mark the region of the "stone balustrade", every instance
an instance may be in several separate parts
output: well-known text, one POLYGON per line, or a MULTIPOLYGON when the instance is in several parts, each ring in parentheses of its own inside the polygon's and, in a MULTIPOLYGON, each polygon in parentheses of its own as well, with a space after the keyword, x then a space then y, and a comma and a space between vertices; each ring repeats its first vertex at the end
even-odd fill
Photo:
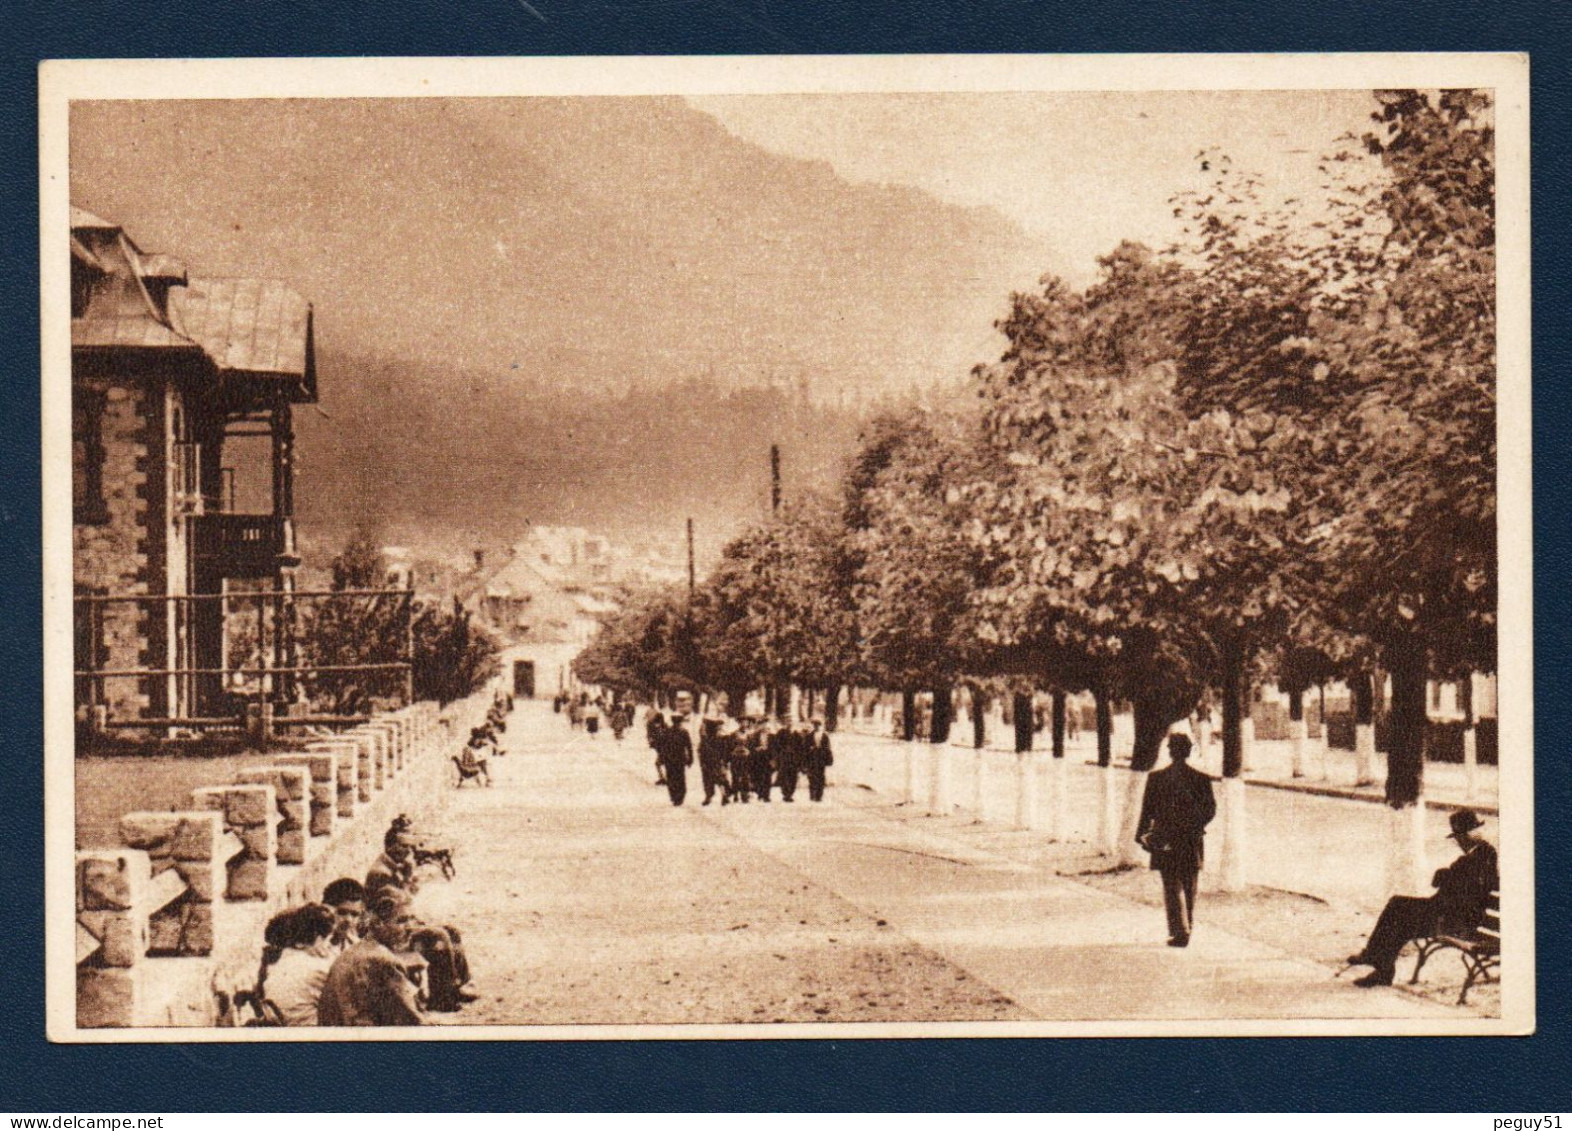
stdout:
POLYGON ((426 701, 377 717, 355 728, 276 755, 269 764, 237 770, 232 780, 194 790, 187 810, 126 813, 119 824, 120 848, 78 851, 76 865, 77 1025, 82 1028, 221 1024, 226 1002, 255 979, 266 920, 278 911, 319 897, 325 884, 341 875, 361 877, 381 849, 383 833, 395 815, 428 813, 446 797, 450 760, 491 702, 488 694, 442 708, 426 701))

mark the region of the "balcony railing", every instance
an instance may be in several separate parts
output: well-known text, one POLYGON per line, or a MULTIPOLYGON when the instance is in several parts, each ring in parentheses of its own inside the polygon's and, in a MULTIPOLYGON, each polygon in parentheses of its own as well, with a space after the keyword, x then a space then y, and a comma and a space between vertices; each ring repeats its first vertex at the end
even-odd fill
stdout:
POLYGON ((257 579, 273 576, 281 564, 290 564, 295 552, 292 522, 284 516, 268 514, 247 514, 209 513, 194 518, 194 546, 196 555, 214 562, 224 577, 257 579))

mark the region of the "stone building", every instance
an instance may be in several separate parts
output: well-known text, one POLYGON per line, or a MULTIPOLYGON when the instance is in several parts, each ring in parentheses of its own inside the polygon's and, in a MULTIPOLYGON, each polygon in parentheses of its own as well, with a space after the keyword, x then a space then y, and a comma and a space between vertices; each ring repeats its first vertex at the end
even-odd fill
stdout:
MULTIPOLYGON (((219 599, 243 591, 288 592, 297 566, 293 526, 293 406, 317 400, 312 308, 301 296, 275 280, 195 278, 172 256, 144 252, 120 226, 73 207, 71 214, 72 480, 77 709, 79 721, 89 726, 155 730, 244 711, 222 676, 231 659, 229 621, 243 615, 256 630, 250 662, 286 667, 293 653, 284 599, 219 599), (236 480, 261 486, 237 497, 236 480)), ((284 682, 258 683, 264 694, 282 695, 284 682)))

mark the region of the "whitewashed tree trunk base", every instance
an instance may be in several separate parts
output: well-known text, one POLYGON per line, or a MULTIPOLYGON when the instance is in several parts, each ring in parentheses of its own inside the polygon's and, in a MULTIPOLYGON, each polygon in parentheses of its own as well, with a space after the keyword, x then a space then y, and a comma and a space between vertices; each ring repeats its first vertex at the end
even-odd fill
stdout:
POLYGON ((1117 832, 1118 817, 1117 812, 1118 796, 1112 768, 1107 766, 1099 771, 1099 787, 1097 841, 1097 852, 1102 855, 1112 855, 1115 850, 1114 839, 1117 832))
POLYGON ((1291 777, 1297 779, 1305 776, 1305 750, 1307 739, 1307 725, 1304 719, 1290 721, 1291 777))
POLYGON ((915 744, 911 742, 903 742, 904 772, 902 799, 904 804, 912 804, 916 801, 915 784, 915 744))
POLYGON ((1122 814, 1119 824, 1117 849, 1120 864, 1130 866, 1140 865, 1145 859, 1145 853, 1135 839, 1138 830, 1137 825, 1148 775, 1146 771, 1130 771, 1127 777, 1122 814))
POLYGON ((1032 751, 1017 753, 1015 770, 1016 800, 1014 825, 1015 829, 1028 830, 1035 826, 1037 818, 1037 793, 1032 751))
POLYGON ((1254 771, 1253 755, 1256 737, 1254 720, 1247 712, 1240 722, 1241 734, 1241 773, 1249 773, 1254 771))
POLYGON ((975 820, 980 823, 986 820, 986 811, 984 797, 986 777, 986 752, 982 747, 973 750, 972 767, 972 803, 971 807, 975 820))
POLYGON ((1357 724, 1355 732, 1355 751, 1356 785, 1368 785, 1374 783, 1375 738, 1373 724, 1357 724))
POLYGON ((1048 816, 1047 831, 1050 838, 1056 841, 1068 839, 1067 814, 1067 797, 1068 777, 1065 758, 1050 758, 1048 760, 1047 774, 1048 782, 1048 816))
POLYGON ((1477 797, 1478 789, 1477 731, 1475 727, 1467 727, 1463 734, 1464 800, 1473 802, 1477 797))
POLYGON ((949 760, 944 744, 930 742, 930 775, 929 810, 932 815, 939 816, 948 814, 950 808, 949 769, 949 760))
POLYGON ((1426 809, 1422 797, 1419 803, 1398 809, 1388 808, 1389 819, 1388 894, 1395 895, 1428 896, 1432 891, 1425 841, 1426 809))
POLYGON ((1211 828, 1216 832, 1209 838, 1216 847, 1209 846, 1207 872, 1211 879, 1207 889, 1224 893, 1244 891, 1246 884, 1246 787, 1243 779, 1237 778, 1223 778, 1217 785, 1218 815, 1211 828))

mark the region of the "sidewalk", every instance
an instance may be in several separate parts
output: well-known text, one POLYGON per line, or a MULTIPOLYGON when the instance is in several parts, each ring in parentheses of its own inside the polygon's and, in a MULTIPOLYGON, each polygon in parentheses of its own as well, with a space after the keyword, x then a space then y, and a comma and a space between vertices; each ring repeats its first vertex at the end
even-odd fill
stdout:
MULTIPOLYGON (((1387 754, 1378 750, 1372 758, 1373 784, 1358 786, 1354 751, 1326 747, 1319 738, 1305 741, 1301 778, 1292 777, 1292 746, 1288 740, 1257 740, 1253 745, 1248 769, 1242 776, 1251 785, 1383 804, 1387 754)), ((1424 794, 1427 805, 1449 811, 1468 806, 1481 813, 1498 813, 1498 766, 1478 764, 1471 793, 1464 765, 1427 761, 1424 773, 1424 794)), ((1196 751, 1191 764, 1218 778, 1222 772, 1220 735, 1213 733, 1205 747, 1196 751)), ((990 717, 986 749, 1014 755, 1013 731, 990 717)), ((1066 756, 1095 762, 1095 735, 1084 731, 1066 743, 1066 756)), ((972 750, 971 726, 963 720, 952 729, 949 747, 972 750)), ((871 720, 858 719, 842 732, 884 738, 890 737, 882 726, 875 727, 871 720)), ((1128 735, 1114 740, 1114 765, 1128 766, 1130 758, 1128 735)), ((1052 737, 1045 731, 1034 735, 1034 749, 1040 757, 1047 756, 1052 737)))
MULTIPOLYGON (((948 768, 948 796, 941 816, 931 815, 933 751, 929 745, 843 732, 836 736, 835 783, 862 791, 871 804, 884 805, 929 828, 941 829, 976 846, 1006 852, 1019 865, 1041 869, 1150 907, 1160 920, 1161 893, 1157 879, 1146 867, 1118 870, 1116 860, 1098 853, 1099 812, 1106 775, 1116 774, 1115 794, 1123 807, 1129 770, 1103 770, 1088 762, 1095 753, 1083 743, 1070 744, 1063 762, 1063 825, 1051 836, 1052 759, 1042 752, 1030 763, 1036 774, 1036 819, 1029 830, 1017 830, 1018 761, 1013 751, 985 750, 981 762, 981 795, 979 799, 976 752, 941 746, 948 768), (912 754, 912 804, 905 804, 907 750, 912 754)), ((1249 790, 1247 807, 1246 891, 1227 895, 1214 891, 1215 871, 1203 871, 1201 922, 1220 925, 1246 938, 1283 949, 1320 965, 1327 978, 1343 966, 1344 957, 1360 948, 1387 896, 1388 809, 1341 796, 1281 789, 1249 790)), ((1426 967, 1423 983, 1412 991, 1437 1002, 1454 1002, 1462 979, 1455 962, 1426 967)), ((1455 857, 1445 810, 1433 808, 1427 816, 1426 849, 1436 867, 1455 857)), ((1470 1006, 1489 1016, 1499 1011, 1499 989, 1490 987, 1470 995, 1470 1006)), ((1411 957, 1399 963, 1404 977, 1412 971, 1411 957)))
MULTIPOLYGON (((840 736, 828 801, 699 807, 701 790, 676 809, 652 783, 651 756, 640 740, 587 739, 537 704, 525 703, 509 723, 507 757, 493 761, 496 788, 456 790, 434 836, 457 846, 457 880, 429 882, 417 898, 420 914, 463 927, 484 999, 453 1018, 453 1023, 554 1025, 862 1022, 881 1035, 886 1023, 912 1021, 1095 1021, 1125 1023, 1229 1021, 1228 1032, 1247 1032, 1251 1024, 1291 1020, 1304 1031, 1345 1031, 1349 1019, 1375 1020, 1383 1032, 1420 1024, 1439 1032, 1487 1015, 1392 990, 1360 991, 1305 951, 1303 940, 1261 938, 1224 919, 1223 901, 1208 898, 1190 949, 1168 949, 1150 872, 1111 877, 1129 890, 1108 889, 1100 876, 1074 876, 1086 848, 958 815, 928 818, 889 792, 890 770, 900 786, 905 744, 868 737, 840 736), (865 787, 859 766, 874 769, 884 788, 865 787)), ((1359 810, 1372 807, 1283 794, 1286 799, 1359 810)))

